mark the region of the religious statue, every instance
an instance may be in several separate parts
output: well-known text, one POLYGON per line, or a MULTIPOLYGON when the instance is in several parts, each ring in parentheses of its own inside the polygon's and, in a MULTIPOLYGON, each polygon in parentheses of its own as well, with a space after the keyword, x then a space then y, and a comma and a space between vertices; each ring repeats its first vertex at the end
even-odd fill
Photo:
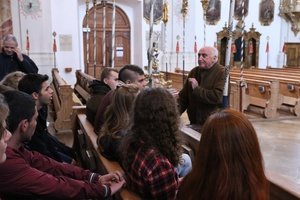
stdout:
POLYGON ((152 67, 153 71, 154 69, 153 73, 156 73, 158 68, 159 63, 159 59, 158 58, 160 53, 158 48, 158 44, 157 42, 153 42, 153 46, 151 50, 152 67))

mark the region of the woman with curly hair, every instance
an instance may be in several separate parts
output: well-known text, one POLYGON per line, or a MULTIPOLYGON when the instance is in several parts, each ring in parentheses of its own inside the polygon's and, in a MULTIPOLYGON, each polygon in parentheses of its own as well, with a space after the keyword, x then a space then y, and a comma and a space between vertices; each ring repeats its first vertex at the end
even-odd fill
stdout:
POLYGON ((181 147, 179 136, 179 115, 174 97, 167 91, 161 88, 154 88, 152 89, 145 89, 137 96, 133 112, 133 123, 131 129, 127 135, 123 138, 122 142, 123 162, 122 162, 127 178, 127 183, 128 187, 138 193, 144 199, 174 199, 178 188, 178 176, 174 168, 180 163, 181 147))
POLYGON ((222 110, 222 111, 212 114, 205 123, 202 129, 201 138, 195 158, 193 169, 184 179, 179 189, 177 199, 192 200, 238 200, 242 199, 249 200, 267 200, 269 192, 268 189, 268 182, 264 173, 263 160, 259 145, 258 139, 254 128, 247 118, 240 112, 232 110, 222 110))
POLYGON ((99 150, 102 154, 104 156, 110 160, 120 161, 120 154, 118 150, 120 142, 123 137, 126 133, 129 128, 129 114, 131 110, 134 100, 139 91, 138 85, 130 84, 126 84, 121 86, 114 91, 112 99, 112 102, 107 109, 104 115, 104 123, 99 133, 97 141, 99 150))

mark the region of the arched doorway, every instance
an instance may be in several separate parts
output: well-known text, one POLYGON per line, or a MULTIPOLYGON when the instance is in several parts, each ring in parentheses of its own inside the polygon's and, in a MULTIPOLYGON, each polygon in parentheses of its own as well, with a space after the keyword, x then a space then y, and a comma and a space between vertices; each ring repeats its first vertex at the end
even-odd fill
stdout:
MULTIPOLYGON (((109 3, 105 3, 101 3, 96 5, 96 10, 93 6, 89 11, 88 14, 84 17, 83 22, 83 35, 84 55, 85 73, 87 73, 98 78, 103 67, 107 67, 111 67, 112 59, 112 21, 113 5, 109 3), (103 11, 104 5, 106 12, 106 20, 105 43, 105 66, 103 64, 103 46, 102 48, 103 40, 103 11), (96 45, 94 48, 94 13, 96 11, 96 45), (94 64, 94 50, 96 50, 96 67, 94 64)), ((125 12, 116 5, 116 10, 115 17, 116 21, 115 28, 115 67, 119 68, 126 64, 130 63, 130 25, 129 20, 125 12)))

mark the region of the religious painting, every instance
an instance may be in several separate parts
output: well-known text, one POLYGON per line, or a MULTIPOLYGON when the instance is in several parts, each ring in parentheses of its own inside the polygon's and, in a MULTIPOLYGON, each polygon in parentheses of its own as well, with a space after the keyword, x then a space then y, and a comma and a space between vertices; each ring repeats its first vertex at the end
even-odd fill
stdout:
POLYGON ((220 19, 221 7, 221 1, 219 0, 210 0, 208 6, 206 13, 206 22, 211 25, 215 25, 220 19))
MULTIPOLYGON (((8 34, 12 34, 13 30, 12 22, 11 7, 10 1, 4 0, 0 0, 0 35, 0 41, 3 37, 8 34)), ((0 46, 1 46, 1 42, 0 42, 0 46)))
POLYGON ((234 17, 236 20, 240 20, 244 17, 248 15, 248 12, 249 0, 235 0, 234 13, 234 17))
MULTIPOLYGON (((162 18, 163 2, 163 0, 156 0, 154 5, 153 16, 153 21, 154 23, 158 23, 162 18)), ((147 22, 148 21, 149 23, 150 19, 151 5, 153 4, 154 0, 144 0, 143 3, 143 15, 147 22)))
POLYGON ((273 0, 262 0, 260 4, 259 15, 259 20, 261 24, 265 26, 270 25, 270 24, 274 19, 274 4, 273 0))

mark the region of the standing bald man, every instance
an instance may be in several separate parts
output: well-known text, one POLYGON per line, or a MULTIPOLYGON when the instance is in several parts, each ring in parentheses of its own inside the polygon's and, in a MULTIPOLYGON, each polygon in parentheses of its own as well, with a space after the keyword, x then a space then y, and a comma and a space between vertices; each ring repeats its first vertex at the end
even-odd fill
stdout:
POLYGON ((199 66, 196 67, 191 70, 185 83, 183 89, 179 92, 179 96, 178 100, 179 104, 179 110, 181 114, 186 110, 191 124, 202 125, 211 113, 217 109, 222 107, 222 101, 224 85, 224 67, 217 63, 218 59, 218 50, 213 47, 207 46, 200 49, 198 53, 198 62, 199 66))
POLYGON ((9 34, 3 37, 3 43, 0 55, 0 80, 7 74, 11 72, 17 71, 21 71, 27 74, 28 73, 36 73, 38 72, 38 68, 34 62, 27 56, 26 55, 21 53, 21 51, 18 47, 18 43, 15 36, 9 34))

